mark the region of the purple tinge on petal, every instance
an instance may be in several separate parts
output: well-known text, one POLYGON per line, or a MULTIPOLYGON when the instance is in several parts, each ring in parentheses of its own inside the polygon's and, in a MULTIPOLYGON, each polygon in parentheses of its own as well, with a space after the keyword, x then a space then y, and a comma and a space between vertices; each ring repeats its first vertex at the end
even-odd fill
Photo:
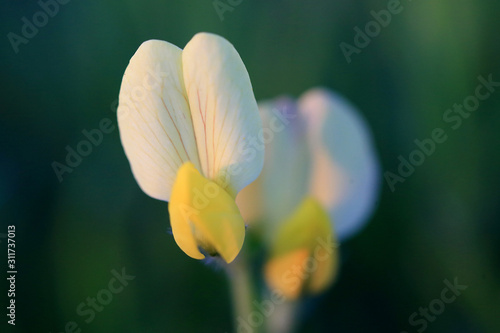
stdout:
MULTIPOLYGON (((279 223, 290 214, 306 195, 309 182, 309 173, 310 159, 307 142, 307 129, 304 119, 298 111, 296 103, 292 98, 284 96, 272 100, 260 102, 259 106, 263 122, 263 139, 265 146, 265 159, 263 171, 254 186, 260 187, 256 193, 260 193, 258 200, 258 208, 252 207, 254 211, 259 209, 259 214, 265 217, 271 230, 273 223, 279 223)), ((250 188, 241 192, 250 193, 250 188)), ((246 211, 246 206, 239 210, 246 211)), ((251 216, 255 214, 245 214, 251 216)), ((246 193, 239 196, 243 197, 246 193)))
POLYGON ((273 100, 273 114, 286 126, 291 133, 294 138, 298 138, 302 137, 305 133, 306 128, 303 120, 302 122, 300 115, 298 111, 298 106, 296 100, 289 96, 282 96, 273 100))

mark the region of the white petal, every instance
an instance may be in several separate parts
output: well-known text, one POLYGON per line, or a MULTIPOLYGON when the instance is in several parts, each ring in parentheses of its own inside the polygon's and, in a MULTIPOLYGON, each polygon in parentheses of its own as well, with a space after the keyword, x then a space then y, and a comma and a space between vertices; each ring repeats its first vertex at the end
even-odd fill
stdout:
POLYGON ((181 56, 182 52, 178 47, 164 41, 150 40, 142 44, 131 59, 123 78, 119 96, 118 119, 121 141, 135 177, 143 191, 152 197, 158 199, 168 201, 170 197, 171 188, 176 176, 177 169, 186 161, 191 160, 195 166, 200 167, 189 109, 183 81, 181 56))
POLYGON ((262 168, 264 152, 255 147, 253 142, 257 140, 262 128, 257 106, 247 71, 240 57, 232 45, 222 37, 206 33, 199 33, 187 44, 182 54, 184 80, 192 116, 202 171, 207 178, 218 181, 223 174, 229 174, 230 187, 237 192, 257 178, 262 168))
POLYGON ((296 102, 289 98, 284 97, 265 102, 258 103, 263 123, 265 150, 264 168, 257 180, 242 190, 237 198, 237 203, 246 222, 251 223, 265 217, 266 236, 274 237, 274 231, 278 224, 290 215, 302 201, 308 190, 310 170, 311 166, 307 143, 306 129, 303 119, 298 112, 296 102))
POLYGON ((265 200, 264 204, 266 215, 271 221, 280 221, 287 217, 293 211, 307 193, 307 186, 309 182, 310 160, 310 154, 308 150, 306 138, 306 130, 303 119, 299 115, 294 101, 287 99, 276 99, 272 105, 261 107, 262 111, 265 131, 272 134, 267 136, 265 167, 262 177, 265 195, 265 200), (288 119, 288 123, 283 123, 280 114, 294 115, 296 117, 288 119))
POLYGON ((379 193, 380 183, 380 168, 370 132, 364 120, 351 104, 341 97, 328 91, 320 89, 314 89, 305 93, 299 100, 299 107, 301 112, 308 120, 308 129, 314 166, 310 190, 329 210, 333 216, 334 227, 340 240, 344 239, 352 235, 362 228, 373 210, 379 193))

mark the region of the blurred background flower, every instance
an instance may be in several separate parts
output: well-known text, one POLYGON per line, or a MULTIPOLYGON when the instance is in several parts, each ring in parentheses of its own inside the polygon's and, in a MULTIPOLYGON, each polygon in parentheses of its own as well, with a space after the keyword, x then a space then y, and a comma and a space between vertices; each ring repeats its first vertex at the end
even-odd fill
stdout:
MULTIPOLYGON (((355 2, 325 1, 314 3, 299 1, 240 1, 220 17, 210 0, 155 2, 113 1, 99 2, 56 1, 49 16, 38 2, 8 0, 0 4, 2 76, 2 109, 0 115, 1 233, 6 233, 7 225, 16 224, 18 279, 16 331, 62 332, 72 320, 85 332, 231 332, 233 319, 225 276, 182 254, 169 233, 165 203, 149 199, 136 185, 121 147, 116 124, 116 102, 122 75, 132 54, 143 41, 154 38, 184 46, 195 33, 206 30, 223 36, 235 46, 246 65, 258 101, 285 94, 296 97, 310 87, 319 85, 336 90, 357 106, 373 131, 383 170, 399 174, 400 157, 406 160, 418 148, 414 141, 430 138, 434 129, 441 127, 448 139, 391 190, 384 182, 376 214, 363 231, 342 246, 343 266, 337 284, 307 309, 300 332, 415 332, 424 324, 412 325, 408 318, 440 297, 445 279, 469 286, 426 326, 426 332, 499 332, 500 266, 498 193, 500 158, 498 153, 500 92, 496 90, 454 129, 442 118, 446 111, 475 93, 479 75, 500 82, 499 1, 404 1, 388 23, 371 24, 390 3, 364 0, 355 2), (112 270, 120 272, 123 266, 135 278, 88 322, 75 311, 88 297, 98 299, 113 277, 112 270), (111 120, 99 144, 88 146, 83 130, 99 129, 102 119, 111 120), (68 167, 60 182, 53 169, 54 160, 68 167), (358 49, 347 58, 340 44, 346 43, 358 49), (66 160, 71 149, 80 155, 80 159, 66 160)), ((0 285, 1 290, 7 290, 6 279, 0 285)))
POLYGON ((241 191, 237 198, 237 202, 246 221, 263 234, 264 239, 274 238, 275 228, 292 213, 306 196, 312 196, 328 211, 337 239, 344 240, 360 230, 367 221, 373 211, 378 198, 382 175, 371 131, 360 113, 344 98, 326 89, 314 88, 303 93, 296 101, 286 96, 258 103, 263 121, 263 131, 258 144, 265 147, 265 159, 263 171, 257 180, 241 191))

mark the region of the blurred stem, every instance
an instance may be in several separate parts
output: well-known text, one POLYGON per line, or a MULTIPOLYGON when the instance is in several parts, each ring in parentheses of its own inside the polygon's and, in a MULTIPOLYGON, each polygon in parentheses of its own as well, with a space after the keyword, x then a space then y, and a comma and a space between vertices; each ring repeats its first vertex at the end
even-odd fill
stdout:
POLYGON ((249 316, 253 309, 252 301, 256 300, 256 296, 247 260, 243 252, 235 261, 228 266, 228 272, 230 284, 234 315, 234 332, 238 331, 238 326, 244 326, 249 327, 254 330, 252 331, 257 333, 262 331, 262 325, 258 327, 249 326, 248 321, 249 316))
POLYGON ((291 333, 295 331, 297 321, 298 303, 295 301, 288 301, 273 303, 269 305, 272 301, 270 295, 263 300, 259 299, 258 295, 255 291, 255 286, 247 259, 242 252, 234 262, 227 266, 227 270, 230 283, 233 307, 234 323, 234 332, 240 332, 239 327, 245 332, 262 333, 266 332, 273 333, 291 333), (264 310, 254 307, 254 301, 262 307, 266 307, 270 310, 264 310), (263 322, 259 325, 256 325, 255 318, 261 318, 263 322), (252 311, 256 313, 250 318, 252 311), (262 304, 267 302, 267 305, 262 304))
POLYGON ((267 322, 267 332, 280 333, 290 333, 295 332, 297 321, 298 323, 298 303, 295 301, 286 301, 281 304, 276 304, 275 311, 269 318, 267 322))

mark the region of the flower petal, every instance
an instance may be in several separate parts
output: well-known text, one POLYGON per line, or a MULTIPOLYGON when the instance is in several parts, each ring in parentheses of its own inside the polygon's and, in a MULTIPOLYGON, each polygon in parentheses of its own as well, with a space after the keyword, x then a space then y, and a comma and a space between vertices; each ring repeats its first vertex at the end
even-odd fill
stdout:
POLYGON ((226 191, 216 184, 202 176, 192 163, 188 162, 181 166, 174 184, 169 208, 172 230, 176 243, 184 252, 193 258, 200 259, 205 258, 198 248, 213 256, 219 255, 228 263, 232 262, 238 254, 242 247, 245 234, 245 224, 233 199, 226 191))
POLYGON ((332 244, 332 228, 328 214, 317 200, 311 197, 306 197, 282 224, 277 233, 271 249, 271 257, 265 266, 265 278, 270 287, 279 289, 290 299, 298 297, 301 291, 316 293, 323 291, 330 286, 336 275, 338 264, 338 251, 332 244))
POLYGON ((220 179, 229 176, 229 186, 233 192, 237 192, 257 178, 262 168, 264 152, 253 146, 253 142, 261 132, 262 126, 257 106, 247 71, 238 53, 228 41, 221 37, 207 33, 199 33, 187 44, 182 54, 183 72, 186 90, 191 111, 201 166, 201 170, 206 177, 214 180, 224 187, 228 186, 220 179))
POLYGON ((181 58, 182 50, 171 44, 163 41, 151 40, 143 43, 131 59, 123 78, 119 96, 118 121, 122 143, 134 175, 142 190, 153 198, 168 201, 170 197, 171 189, 178 169, 184 162, 190 160, 199 168, 199 162, 193 128, 183 81, 181 58))
POLYGON ((311 184, 311 192, 330 212, 333 216, 336 233, 340 240, 347 238, 361 229, 374 209, 380 187, 379 164, 370 132, 364 120, 354 107, 341 97, 323 89, 314 89, 305 93, 299 100, 299 109, 306 118, 308 123, 308 129, 314 166, 311 184))
POLYGON ((298 298, 303 290, 305 282, 303 278, 292 270, 298 267, 304 267, 309 257, 309 249, 305 248, 300 248, 286 253, 279 256, 273 257, 266 263, 265 270, 265 278, 268 285, 273 292, 278 292, 288 299, 293 300, 298 298))
POLYGON ((297 206, 308 192, 309 176, 311 165, 307 142, 306 129, 303 119, 298 112, 295 101, 287 97, 281 97, 271 101, 258 103, 263 125, 263 140, 258 144, 265 144, 265 164, 261 174, 256 181, 247 186, 238 194, 237 203, 244 218, 247 223, 253 223, 265 215, 266 231, 265 236, 272 236, 278 223, 284 220, 297 206))
POLYGON ((317 294, 322 292, 328 288, 333 283, 337 277, 339 268, 339 252, 337 246, 333 241, 333 235, 329 235, 326 237, 317 238, 317 244, 311 254, 310 261, 316 263, 316 265, 312 266, 314 269, 310 277, 306 287, 309 292, 313 294, 317 294))

